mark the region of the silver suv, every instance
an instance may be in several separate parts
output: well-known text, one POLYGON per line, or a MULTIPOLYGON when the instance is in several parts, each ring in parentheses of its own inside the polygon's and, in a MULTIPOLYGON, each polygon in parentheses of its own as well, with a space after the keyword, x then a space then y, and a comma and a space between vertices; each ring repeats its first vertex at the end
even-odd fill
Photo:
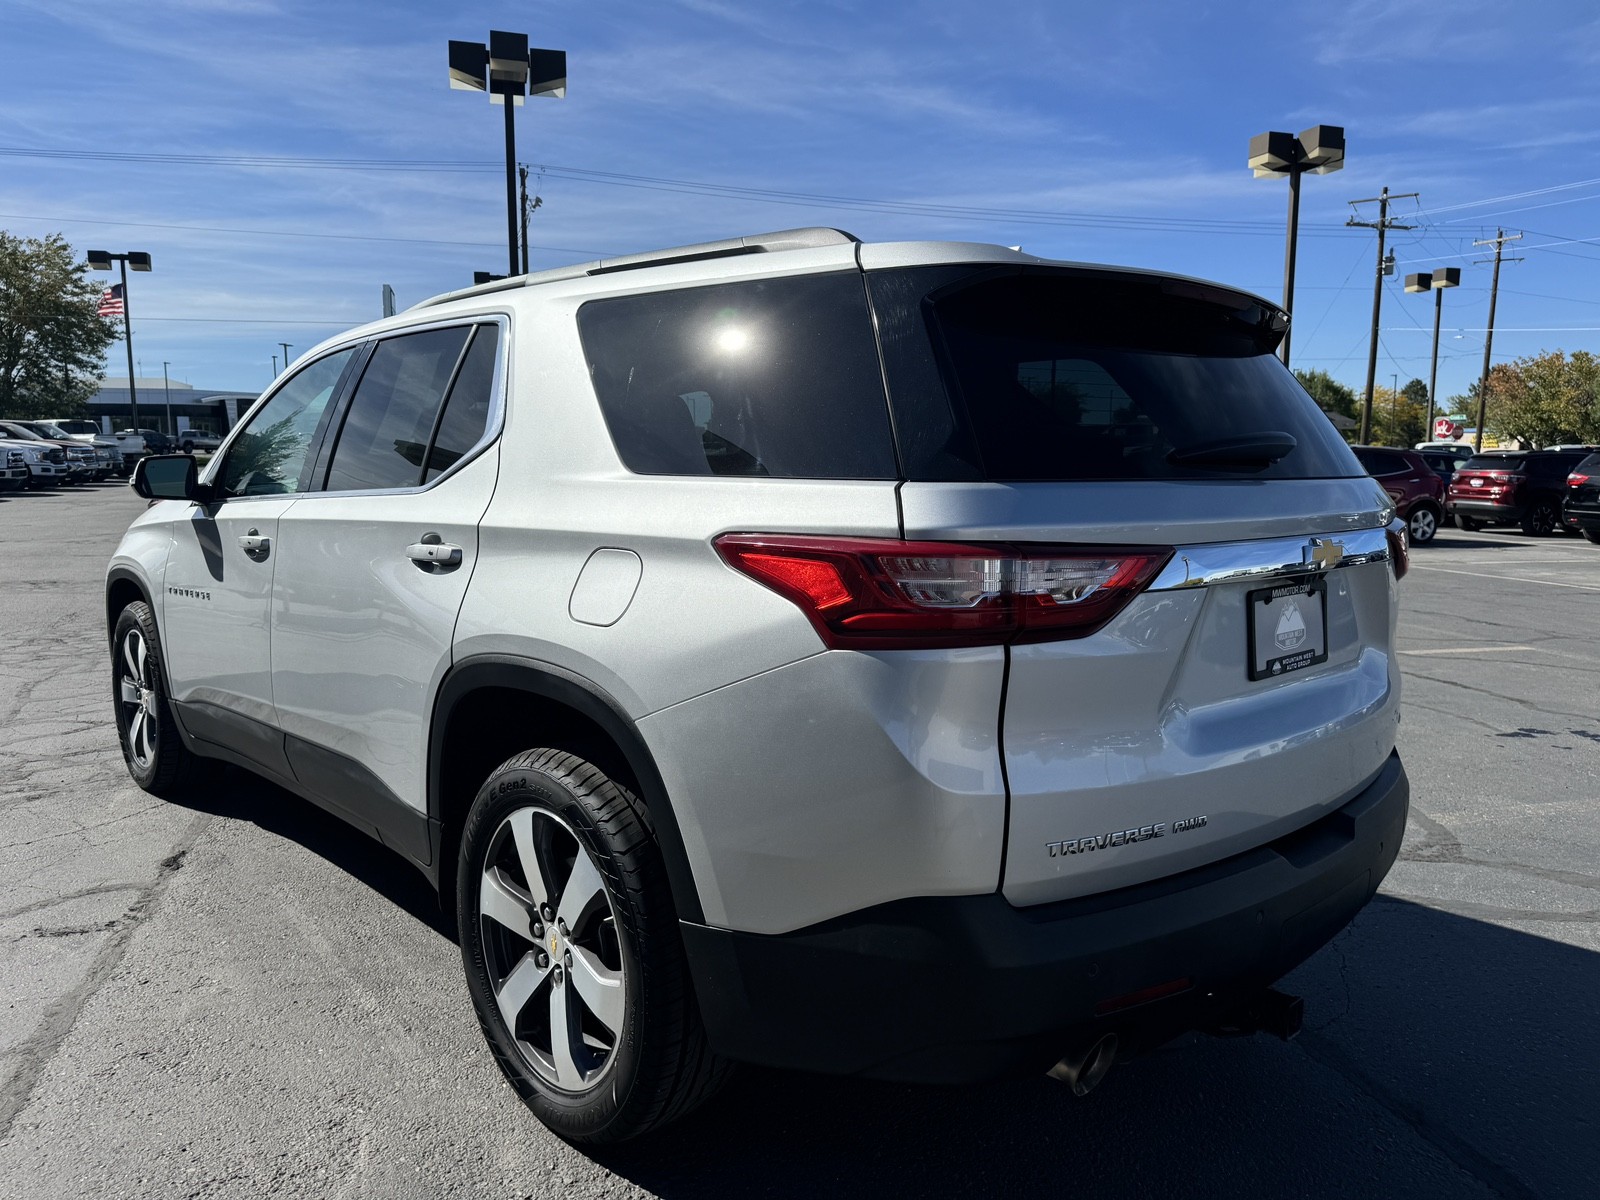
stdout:
POLYGON ((1188 1029, 1294 1032, 1298 1005, 1270 985, 1338 932, 1372 895, 1400 850, 1409 790, 1394 748, 1400 686, 1392 638, 1407 544, 1388 500, 1273 353, 1287 322, 1274 305, 1226 287, 1160 274, 1050 262, 993 245, 871 244, 815 228, 591 263, 455 292, 325 343, 274 384, 201 475, 188 455, 142 460, 133 486, 157 502, 132 525, 109 567, 107 599, 116 719, 133 779, 158 795, 196 785, 207 762, 235 763, 329 808, 419 866, 453 911, 476 1013, 506 1076, 546 1124, 573 1141, 617 1141, 681 1115, 711 1092, 735 1061, 903 1080, 956 1082, 1045 1070, 1086 1092, 1112 1063, 1188 1029))

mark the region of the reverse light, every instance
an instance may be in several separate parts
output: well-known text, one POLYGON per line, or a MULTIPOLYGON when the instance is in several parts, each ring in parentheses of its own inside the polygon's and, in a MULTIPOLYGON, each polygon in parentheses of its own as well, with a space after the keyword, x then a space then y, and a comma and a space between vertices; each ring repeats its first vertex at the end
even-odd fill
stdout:
POLYGON ((715 547, 726 563, 795 603, 805 613, 829 648, 870 649, 956 647, 1082 638, 1103 627, 1156 576, 1173 551, 1166 547, 1049 547, 752 534, 717 537, 715 547))
POLYGON ((1589 482, 1592 477, 1590 475, 1573 472, 1567 478, 1567 483, 1569 487, 1579 487, 1589 482))

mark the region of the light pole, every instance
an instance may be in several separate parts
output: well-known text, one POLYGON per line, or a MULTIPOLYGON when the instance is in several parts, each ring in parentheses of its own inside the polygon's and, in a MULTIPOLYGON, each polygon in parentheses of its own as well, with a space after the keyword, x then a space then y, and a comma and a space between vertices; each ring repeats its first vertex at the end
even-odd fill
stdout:
POLYGON ((129 376, 131 427, 137 429, 139 424, 134 363, 131 339, 131 306, 127 281, 127 271, 130 266, 136 271, 150 271, 152 267, 150 254, 145 252, 112 253, 103 251, 92 250, 87 253, 87 262, 90 270, 109 271, 114 261, 119 263, 121 272, 122 310, 129 376))
POLYGON ((517 218, 514 107, 523 103, 525 95, 565 98, 566 90, 566 51, 528 48, 528 35, 491 30, 488 44, 450 40, 448 47, 450 88, 461 90, 488 91, 491 103, 505 106, 506 178, 509 274, 518 275, 518 222, 517 218))
POLYGON ((1442 312, 1443 289, 1460 285, 1460 267, 1439 267, 1431 273, 1418 273, 1407 275, 1404 289, 1408 293, 1418 293, 1432 290, 1435 294, 1435 312, 1428 398, 1428 413, 1425 428, 1427 437, 1432 437, 1436 398, 1436 382, 1442 312))
POLYGON ((1291 323, 1285 331, 1280 350, 1283 363, 1289 365, 1300 189, 1300 176, 1305 173, 1326 174, 1342 168, 1345 155, 1344 131, 1342 127, 1318 125, 1304 131, 1297 137, 1288 133, 1274 131, 1257 135, 1250 140, 1248 164, 1257 178, 1286 174, 1290 183, 1287 239, 1285 261, 1284 308, 1291 316, 1291 323))
POLYGON ((283 366, 286 371, 290 361, 289 351, 291 348, 291 344, 287 343, 278 343, 283 351, 283 366))
POLYGON ((272 377, 275 379, 279 372, 278 369, 278 355, 272 355, 272 377))
POLYGON ((168 374, 169 361, 163 359, 163 373, 167 427, 167 433, 176 439, 177 433, 172 414, 170 396, 170 382, 168 374))

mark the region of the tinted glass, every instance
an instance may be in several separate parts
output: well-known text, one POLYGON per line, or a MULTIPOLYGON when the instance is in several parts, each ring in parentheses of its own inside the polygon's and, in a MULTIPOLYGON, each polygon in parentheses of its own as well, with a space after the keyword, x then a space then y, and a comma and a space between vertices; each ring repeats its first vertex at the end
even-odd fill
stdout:
POLYGON ((1272 353, 1278 339, 1269 310, 1221 289, 1180 282, 1092 273, 987 269, 927 297, 921 306, 954 403, 972 439, 984 477, 996 480, 1055 480, 1246 477, 1299 478, 1360 475, 1364 473, 1326 417, 1272 353), (1274 463, 1243 466, 1208 463, 1173 464, 1168 454, 1268 433, 1288 433, 1297 445, 1274 463))
POLYGON ((1527 455, 1494 455, 1474 455, 1462 469, 1469 471, 1520 471, 1526 466, 1527 455))
POLYGON ((1573 473, 1580 473, 1593 475, 1600 474, 1600 454, 1593 454, 1581 460, 1572 470, 1573 473))
POLYGON ((592 301, 580 308, 577 321, 593 381, 614 445, 627 469, 643 474, 892 479, 897 473, 881 375, 861 277, 853 273, 763 280, 592 301))
POLYGON ((232 444, 221 473, 223 494, 232 496, 294 493, 302 489, 301 477, 306 455, 320 420, 344 370, 355 352, 352 348, 322 358, 298 371, 255 413, 232 444))
POLYGON ((1374 476, 1396 474, 1409 470, 1409 464, 1397 453, 1369 448, 1355 448, 1353 452, 1364 469, 1374 476))
POLYGON ((450 394, 429 454, 425 482, 435 477, 466 455, 484 435, 491 407, 498 335, 497 326, 478 326, 450 394))
POLYGON ((335 447, 325 487, 330 491, 380 489, 416 486, 421 480, 424 457, 443 400, 471 327, 455 327, 389 338, 377 344, 356 388, 335 447))

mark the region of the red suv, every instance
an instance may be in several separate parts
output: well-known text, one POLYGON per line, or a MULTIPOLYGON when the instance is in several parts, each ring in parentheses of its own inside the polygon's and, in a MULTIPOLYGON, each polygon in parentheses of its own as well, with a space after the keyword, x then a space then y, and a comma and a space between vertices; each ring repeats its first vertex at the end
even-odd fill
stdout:
POLYGON ((1589 453, 1584 449, 1568 450, 1482 452, 1472 458, 1454 476, 1448 489, 1447 510, 1462 530, 1473 531, 1484 525, 1518 524, 1525 534, 1541 536, 1564 530, 1561 513, 1569 474, 1589 453))
POLYGON ((1412 450, 1370 446, 1353 446, 1353 451, 1364 469, 1378 480, 1395 504, 1398 516, 1406 522, 1412 543, 1421 544, 1432 540, 1442 519, 1445 484, 1420 453, 1412 450))

